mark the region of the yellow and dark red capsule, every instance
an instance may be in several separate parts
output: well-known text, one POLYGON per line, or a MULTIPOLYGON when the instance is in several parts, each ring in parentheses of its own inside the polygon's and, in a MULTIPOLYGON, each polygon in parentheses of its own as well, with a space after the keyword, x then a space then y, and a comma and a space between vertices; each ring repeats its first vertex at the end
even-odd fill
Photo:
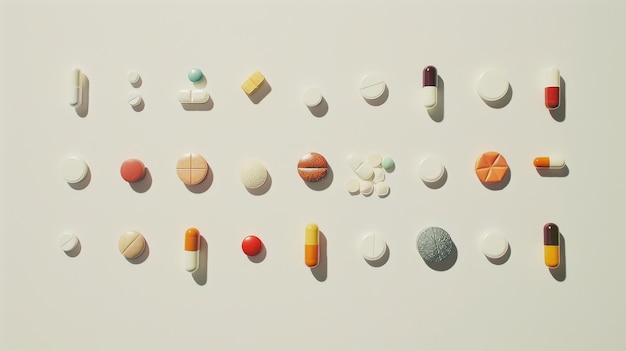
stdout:
POLYGON ((557 225, 553 223, 547 223, 544 227, 544 260, 547 267, 551 268, 557 268, 560 263, 560 236, 559 229, 557 225))

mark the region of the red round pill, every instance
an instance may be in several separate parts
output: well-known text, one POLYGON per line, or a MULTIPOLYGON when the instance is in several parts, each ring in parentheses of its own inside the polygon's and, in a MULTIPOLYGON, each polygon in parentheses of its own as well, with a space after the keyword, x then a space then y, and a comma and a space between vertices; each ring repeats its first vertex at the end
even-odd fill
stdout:
POLYGON ((252 235, 245 237, 242 242, 242 249, 245 254, 249 256, 255 256, 261 252, 263 245, 261 240, 257 237, 252 235))
POLYGON ((137 159, 129 159, 122 164, 120 169, 120 173, 123 179, 128 182, 135 182, 139 181, 143 179, 145 175, 145 168, 144 163, 137 159))

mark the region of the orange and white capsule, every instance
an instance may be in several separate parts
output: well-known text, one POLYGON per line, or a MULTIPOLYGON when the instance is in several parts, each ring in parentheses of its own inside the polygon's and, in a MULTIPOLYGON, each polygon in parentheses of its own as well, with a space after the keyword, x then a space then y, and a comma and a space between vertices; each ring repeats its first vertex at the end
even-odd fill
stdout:
POLYGON ((305 229, 305 248, 304 252, 305 258, 305 263, 308 267, 312 268, 316 267, 319 263, 319 230, 318 225, 314 224, 308 224, 305 229))
POLYGON ((533 163, 536 168, 542 169, 546 168, 551 169, 560 169, 564 167, 565 163, 564 159, 558 157, 552 156, 541 156, 543 157, 538 157, 534 159, 533 163))
POLYGON ((197 228, 188 228, 185 234, 184 255, 184 260, 183 262, 185 270, 192 273, 198 270, 199 266, 199 258, 201 243, 200 234, 197 228))
POLYGON ((556 67, 549 67, 546 71, 546 75, 545 98, 545 105, 549 110, 553 110, 558 108, 560 104, 560 70, 556 67))

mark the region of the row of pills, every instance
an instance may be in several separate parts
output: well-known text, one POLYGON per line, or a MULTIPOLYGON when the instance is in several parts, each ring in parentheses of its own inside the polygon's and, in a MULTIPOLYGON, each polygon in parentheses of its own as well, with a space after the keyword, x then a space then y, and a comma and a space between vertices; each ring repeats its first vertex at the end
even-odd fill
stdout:
MULTIPOLYGON (((447 259, 456 248, 448 232, 439 227, 427 227, 420 232, 416 239, 417 251, 424 261, 428 263, 439 263, 447 259)), ((544 227, 544 261, 547 267, 554 269, 560 265, 560 235, 558 226, 553 223, 547 223, 544 227)), ((369 262, 382 265, 386 262, 385 257, 388 252, 387 244, 380 235, 368 234, 361 238, 360 249, 362 257, 369 262)), ((118 250, 126 259, 133 260, 139 258, 144 252, 147 245, 145 237, 139 232, 133 230, 122 233, 118 239, 118 250)), ((199 267, 199 256, 201 248, 201 238, 199 230, 195 228, 190 228, 185 232, 184 245, 184 255, 183 266, 189 272, 195 272, 199 267)), ((314 268, 320 264, 320 241, 319 228, 317 224, 309 224, 305 227, 304 244, 304 262, 307 267, 314 268)), ((490 260, 500 260, 509 254, 509 243, 506 237, 499 233, 488 233, 482 237, 481 246, 484 255, 490 260)), ((243 252, 248 256, 257 256, 264 250, 264 244, 258 236, 248 235, 242 240, 241 247, 243 252)), ((72 257, 80 246, 79 238, 73 234, 65 233, 58 238, 58 246, 72 257)))
MULTIPOLYGON (((347 164, 358 178, 349 179, 346 184, 347 191, 353 194, 359 193, 368 196, 375 190, 379 196, 384 197, 389 193, 389 187, 385 182, 385 172, 392 172, 395 168, 395 163, 391 157, 383 157, 377 153, 372 153, 365 158, 357 154, 350 154, 347 158, 347 164)), ((479 156, 475 163, 475 173, 479 180, 484 184, 498 183, 504 180, 509 171, 509 166, 504 156, 497 152, 489 151, 479 156)), ((198 185, 207 177, 210 168, 208 163, 204 157, 196 153, 188 153, 181 156, 176 165, 176 172, 180 180, 186 185, 198 185)), ((297 163, 297 172, 303 181, 311 183, 318 182, 325 178, 329 169, 329 164, 324 156, 315 152, 310 152, 302 156, 297 163)), ((249 189, 257 189, 266 184, 268 177, 268 172, 265 165, 255 160, 249 160, 240 169, 240 178, 243 185, 249 189)), ((424 183, 432 187, 438 187, 437 183, 443 179, 447 171, 442 161, 434 155, 430 155, 421 160, 419 167, 419 174, 424 183)), ((65 181, 71 184, 81 183, 86 179, 90 171, 86 162, 77 156, 68 156, 63 161, 61 167, 61 174, 65 181)), ((121 178, 130 183, 139 182, 145 177, 146 168, 143 162, 137 159, 130 159, 123 162, 120 168, 121 178)), ((551 156, 534 158, 533 164, 538 170, 561 169, 565 167, 565 162, 561 157, 551 156)))
MULTIPOLYGON (((483 101, 491 106, 505 99, 510 90, 510 85, 505 72, 500 69, 484 71, 479 77, 476 84, 476 91, 483 101)), ((422 86, 422 103, 426 109, 435 109, 438 103, 438 83, 440 79, 436 67, 428 66, 423 69, 422 86)), ((359 89, 362 96, 366 101, 375 102, 383 98, 388 91, 385 80, 379 73, 371 73, 364 76, 360 82, 359 89)), ((560 82, 561 78, 559 69, 555 67, 548 67, 545 72, 544 103, 549 110, 557 109, 560 105, 560 82)), ((204 88, 180 89, 176 98, 182 104, 204 104, 210 101, 209 92, 204 88)), ((71 94, 70 101, 71 106, 78 107, 82 104, 83 84, 82 74, 80 70, 75 68, 72 72, 71 94)), ((242 90, 249 96, 255 94, 266 82, 265 76, 259 71, 254 71, 241 85, 242 90)), ((302 100, 308 108, 315 108, 325 100, 320 90, 316 88, 310 88, 304 92, 302 100)), ((193 68, 188 73, 188 79, 196 86, 203 86, 206 81, 205 76, 199 68, 193 68)), ((128 103, 136 109, 142 102, 141 96, 135 92, 131 92, 128 97, 128 103)), ((128 79, 133 87, 138 87, 141 83, 141 78, 137 72, 131 70, 128 74, 128 79)))

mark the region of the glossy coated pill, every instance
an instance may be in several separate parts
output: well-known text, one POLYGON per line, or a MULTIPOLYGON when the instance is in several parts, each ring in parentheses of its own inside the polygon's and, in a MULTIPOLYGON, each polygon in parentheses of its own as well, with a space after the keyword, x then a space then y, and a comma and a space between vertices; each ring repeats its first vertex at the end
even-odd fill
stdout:
POLYGON ((553 223, 547 223, 544 227, 544 261, 546 266, 550 268, 555 268, 559 266, 560 262, 560 234, 559 229, 557 225, 553 223))
POLYGON ((129 71, 127 75, 127 78, 130 83, 134 85, 135 84, 137 84, 140 80, 141 78, 138 72, 134 71, 129 71))
POLYGON ((565 161, 561 158, 553 156, 544 156, 542 157, 538 157, 534 159, 533 164, 536 168, 540 168, 559 169, 563 168, 565 165, 565 161))
POLYGON ((245 237, 242 242, 242 249, 245 254, 249 256, 255 256, 261 252, 263 245, 261 240, 257 237, 253 235, 250 235, 245 237))
POLYGON ((348 180, 346 184, 346 188, 349 193, 354 194, 358 193, 360 190, 360 185, 361 181, 355 178, 352 178, 348 180))
POLYGON ((306 266, 312 268, 316 267, 319 263, 319 227, 315 224, 308 224, 305 229, 305 246, 304 250, 305 262, 306 266))
POLYGON ((184 252, 183 264, 186 271, 192 273, 198 270, 199 266, 199 261, 201 246, 201 240, 199 230, 195 228, 190 228, 185 231, 184 252))
POLYGON ((70 156, 65 158, 62 164, 61 169, 61 174, 67 183, 74 184, 78 183, 85 179, 87 175, 89 170, 88 166, 85 161, 75 156, 70 156))
POLYGON ((65 252, 69 252, 73 250, 78 246, 79 242, 79 241, 76 235, 69 233, 64 233, 58 237, 57 242, 58 246, 65 252))
POLYGON ((207 176, 209 168, 207 161, 200 155, 195 153, 187 153, 180 158, 177 163, 176 170, 179 179, 186 185, 196 185, 202 182, 207 176))
POLYGON ((248 95, 250 95, 257 91, 260 86, 262 86, 265 81, 265 77, 260 71, 256 71, 250 75, 242 84, 241 87, 244 92, 248 95))
POLYGON ((445 168, 442 162, 438 157, 434 156, 428 156, 423 159, 420 163, 419 168, 419 175, 422 180, 426 183, 434 183, 438 181, 442 178, 445 173, 445 168))
POLYGON ((145 175, 145 168, 144 163, 137 159, 130 159, 125 161, 124 161, 120 168, 120 173, 123 179, 128 182, 135 182, 139 181, 143 179, 145 175))
POLYGON ((494 259, 498 259, 504 256, 507 252, 509 248, 509 244, 506 238, 502 234, 498 233, 488 233, 483 236, 481 243, 481 247, 483 252, 486 257, 494 259))
POLYGON ((259 162, 254 160, 250 160, 241 167, 240 172, 240 179, 242 183, 246 188, 251 189, 255 189, 260 187, 265 184, 268 177, 268 173, 265 166, 259 162))
POLYGON ((544 92, 545 97, 544 98, 545 106, 550 110, 557 109, 560 104, 560 70, 556 67, 549 67, 546 71, 546 84, 544 92))
POLYGON ((379 236, 375 234, 369 234, 364 236, 361 242, 361 253, 364 259, 368 261, 376 261, 382 258, 385 254, 387 250, 387 245, 385 241, 379 236))
POLYGON ((188 74, 188 78, 192 83, 196 83, 200 82, 203 78, 204 76, 202 71, 198 68, 193 68, 189 70, 188 74))
POLYGON ((485 152, 475 161, 475 172, 480 181, 484 183, 496 183, 502 181, 509 169, 508 165, 504 157, 500 154, 496 152, 485 152))
POLYGON ((436 263, 442 261, 449 256, 453 248, 453 243, 449 234, 443 229, 439 227, 427 227, 420 232, 417 238, 417 248, 420 255, 425 261, 436 263))
POLYGON ((325 177, 328 171, 328 163, 324 157, 318 153, 312 152, 306 154, 300 158, 297 167, 298 173, 303 180, 309 182, 315 182, 319 181, 325 177))
POLYGON ((376 73, 368 74, 362 78, 360 86, 360 91, 364 99, 371 100, 377 99, 384 94, 386 88, 386 84, 381 75, 376 73))
POLYGON ((142 102, 143 101, 141 95, 137 94, 139 93, 132 92, 128 94, 127 98, 127 102, 133 107, 138 107, 142 102))
POLYGON ((437 69, 433 66, 426 66, 423 71, 423 86, 422 90, 424 107, 431 109, 437 106, 437 88, 438 76, 437 69))
POLYGON ((390 157, 384 157, 382 161, 382 167, 387 171, 389 171, 394 168, 395 164, 392 158, 390 157))
POLYGON ((496 70, 486 71, 479 76, 477 87, 477 92, 483 100, 490 102, 494 102, 503 98, 507 93, 509 89, 509 83, 503 70, 496 70))
POLYGON ((120 235, 118 242, 118 247, 120 252, 125 258, 129 259, 133 259, 138 257, 144 252, 146 245, 145 239, 142 234, 136 231, 129 231, 120 235))
POLYGON ((82 103, 82 73, 78 68, 74 68, 71 72, 70 77, 70 99, 69 104, 74 107, 79 107, 82 103))
POLYGON ((305 92, 303 96, 303 101, 307 107, 315 107, 319 105, 322 101, 323 97, 321 93, 318 89, 314 88, 310 88, 305 91, 305 92))

